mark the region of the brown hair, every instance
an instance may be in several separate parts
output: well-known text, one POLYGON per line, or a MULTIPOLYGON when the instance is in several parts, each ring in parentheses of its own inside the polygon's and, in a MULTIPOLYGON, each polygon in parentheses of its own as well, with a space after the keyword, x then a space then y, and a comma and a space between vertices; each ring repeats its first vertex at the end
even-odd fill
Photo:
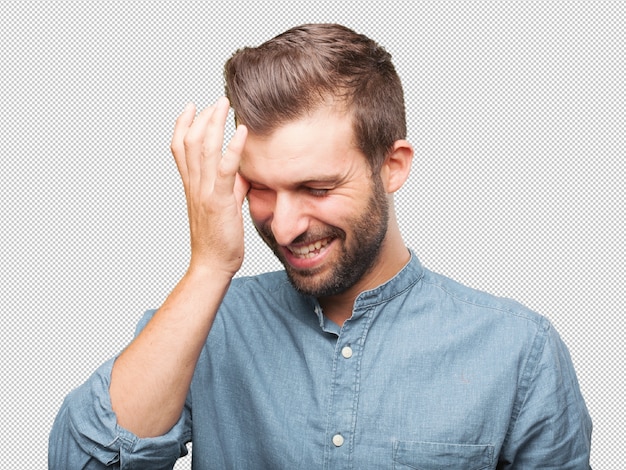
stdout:
POLYGON ((235 52, 225 65, 226 94, 235 112, 235 122, 245 124, 252 133, 267 134, 286 123, 303 117, 330 99, 339 101, 353 118, 353 126, 357 145, 369 160, 372 169, 378 169, 395 141, 406 137, 406 122, 402 87, 388 52, 374 41, 343 26, 335 24, 308 24, 293 28, 254 48, 246 47, 235 52))

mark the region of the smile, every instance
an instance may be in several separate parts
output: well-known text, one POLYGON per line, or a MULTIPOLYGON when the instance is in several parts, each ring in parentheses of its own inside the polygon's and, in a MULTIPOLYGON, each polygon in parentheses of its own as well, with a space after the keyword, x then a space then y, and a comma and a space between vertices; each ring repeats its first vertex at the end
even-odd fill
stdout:
POLYGON ((287 247, 291 253, 299 258, 305 258, 303 259, 311 258, 315 256, 325 247, 332 241, 332 237, 328 237, 306 245, 296 246, 291 246, 287 247))

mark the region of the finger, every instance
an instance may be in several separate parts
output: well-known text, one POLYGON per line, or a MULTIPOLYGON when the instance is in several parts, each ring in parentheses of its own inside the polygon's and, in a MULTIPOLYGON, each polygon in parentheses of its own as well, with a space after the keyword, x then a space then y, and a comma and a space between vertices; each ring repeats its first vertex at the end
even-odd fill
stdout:
POLYGON ((250 183, 246 180, 237 172, 235 179, 234 192, 238 205, 238 206, 242 206, 243 202, 247 195, 250 189, 250 183))
POLYGON ((216 102, 212 113, 207 123, 203 144, 202 151, 203 156, 202 161, 202 165, 203 174, 207 174, 214 178, 216 164, 218 164, 222 156, 222 151, 224 140, 225 125, 230 105, 227 97, 221 97, 216 102))
POLYGON ((187 167, 185 157, 184 138, 190 125, 193 121, 195 113, 195 105, 192 103, 188 103, 185 107, 183 111, 176 120, 172 137, 170 148, 179 172, 184 182, 187 182, 187 167))
POLYGON ((189 185, 192 187, 197 187, 201 184, 202 170, 202 147, 205 137, 207 124, 214 110, 214 106, 210 106, 202 110, 195 118, 191 126, 189 126, 184 138, 185 158, 188 174, 189 185))
MULTIPOLYGON (((247 128, 243 125, 238 126, 221 159, 218 166, 218 176, 214 186, 214 190, 217 195, 227 196, 233 192, 238 173, 241 156, 245 143, 247 135, 247 128)), ((239 199, 243 200, 246 193, 237 195, 239 199)), ((240 186, 240 191, 245 188, 240 186)))

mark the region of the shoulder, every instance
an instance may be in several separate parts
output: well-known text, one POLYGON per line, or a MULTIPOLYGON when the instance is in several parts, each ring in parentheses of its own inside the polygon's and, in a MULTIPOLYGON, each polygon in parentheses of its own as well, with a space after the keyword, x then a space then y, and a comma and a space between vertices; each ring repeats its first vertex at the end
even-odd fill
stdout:
POLYGON ((422 280, 424 289, 428 290, 428 295, 444 305, 457 315, 480 316, 486 316, 495 321, 503 321, 508 323, 525 324, 531 328, 546 331, 551 328, 550 322, 545 316, 510 298, 498 296, 463 284, 443 275, 424 269, 424 275, 422 280))
POLYGON ((425 269, 422 281, 423 285, 425 302, 424 308, 427 315, 431 316, 431 321, 445 337, 457 339, 462 350, 465 344, 480 345, 481 353, 494 364, 509 364, 508 370, 512 370, 515 364, 521 365, 520 378, 522 382, 529 380, 540 362, 543 368, 553 368, 554 364, 568 362, 567 349, 556 330, 548 318, 513 299, 494 295, 468 286, 444 276, 425 269))

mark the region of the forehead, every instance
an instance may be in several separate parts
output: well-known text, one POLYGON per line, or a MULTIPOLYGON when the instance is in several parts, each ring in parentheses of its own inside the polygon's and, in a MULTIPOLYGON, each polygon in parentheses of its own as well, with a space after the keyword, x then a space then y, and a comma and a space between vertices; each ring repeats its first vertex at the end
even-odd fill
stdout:
POLYGON ((365 157, 359 150, 355 143, 351 117, 344 113, 339 113, 326 107, 322 107, 306 117, 283 124, 267 135, 249 134, 242 155, 240 171, 244 178, 255 181, 289 179, 298 176, 301 180, 318 175, 329 175, 345 172, 347 168, 367 163, 365 157))

